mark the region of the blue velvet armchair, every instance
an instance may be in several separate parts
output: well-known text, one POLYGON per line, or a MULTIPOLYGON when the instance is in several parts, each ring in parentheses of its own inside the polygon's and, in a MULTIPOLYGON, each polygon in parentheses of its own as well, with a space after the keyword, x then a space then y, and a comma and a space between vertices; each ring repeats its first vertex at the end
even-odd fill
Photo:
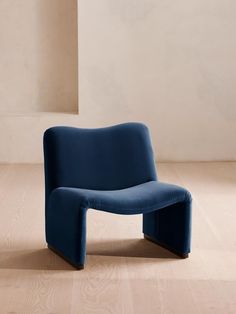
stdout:
POLYGON ((94 129, 85 129, 69 127, 52 127, 44 133, 45 186, 46 198, 45 206, 46 232, 46 239, 48 247, 68 261, 78 269, 84 268, 86 253, 86 213, 89 208, 112 213, 128 215, 137 214, 143 214, 143 231, 145 238, 163 246, 183 258, 187 257, 190 250, 191 226, 191 194, 185 189, 175 185, 159 182, 157 178, 152 148, 148 128, 140 123, 126 123, 109 127, 94 129))

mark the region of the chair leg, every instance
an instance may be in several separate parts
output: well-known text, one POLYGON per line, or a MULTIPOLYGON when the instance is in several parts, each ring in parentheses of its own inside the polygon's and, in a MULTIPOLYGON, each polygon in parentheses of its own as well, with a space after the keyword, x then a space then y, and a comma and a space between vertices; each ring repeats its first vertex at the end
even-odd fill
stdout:
POLYGON ((152 241, 174 253, 182 258, 187 258, 190 251, 191 233, 191 199, 186 199, 185 201, 177 203, 161 209, 143 215, 143 229, 144 237, 148 240, 152 241))
POLYGON ((63 258, 77 269, 83 269, 85 261, 86 253, 86 208, 79 209, 74 206, 70 208, 66 208, 59 203, 57 209, 49 209, 46 213, 46 240, 50 249, 63 258))
POLYGON ((144 238, 147 240, 157 244, 162 247, 166 249, 176 255, 183 259, 190 257, 188 253, 180 253, 176 251, 172 248, 168 246, 163 243, 160 242, 156 239, 149 236, 145 234, 144 233, 144 238))
POLYGON ((64 255, 56 249, 51 246, 48 243, 48 248, 56 254, 62 258, 67 262, 72 265, 72 266, 78 270, 80 270, 84 269, 84 265, 82 264, 75 264, 64 255))

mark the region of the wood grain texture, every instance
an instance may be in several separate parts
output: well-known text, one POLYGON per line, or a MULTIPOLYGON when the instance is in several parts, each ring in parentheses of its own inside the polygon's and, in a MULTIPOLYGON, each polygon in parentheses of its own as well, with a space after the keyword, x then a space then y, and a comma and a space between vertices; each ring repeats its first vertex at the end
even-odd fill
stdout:
POLYGON ((88 240, 86 269, 77 271, 54 253, 47 249, 44 237, 44 185, 42 165, 0 165, 0 314, 8 313, 31 314, 52 314, 123 313, 127 314, 156 313, 166 314, 203 313, 225 314, 236 313, 236 163, 162 163, 158 165, 159 179, 165 181, 183 185, 191 191, 193 196, 193 233, 192 252, 188 259, 179 259, 173 254, 144 239, 141 231, 142 215, 128 216, 115 215, 92 210, 88 210, 88 240))

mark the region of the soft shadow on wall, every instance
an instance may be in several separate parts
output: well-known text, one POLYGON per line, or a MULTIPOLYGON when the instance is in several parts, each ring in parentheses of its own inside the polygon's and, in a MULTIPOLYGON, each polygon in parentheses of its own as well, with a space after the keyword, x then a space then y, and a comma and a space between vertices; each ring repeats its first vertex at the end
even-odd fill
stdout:
POLYGON ((0 2, 0 65, 1 69, 0 74, 1 85, 0 90, 0 113, 5 114, 44 112, 77 112, 78 92, 77 65, 78 53, 77 44, 78 40, 77 31, 77 0, 28 0, 22 1, 14 0, 10 1, 4 0, 0 2))
POLYGON ((40 105, 39 111, 78 112, 78 44, 77 27, 77 0, 44 0, 38 2, 38 19, 39 31, 38 38, 39 60, 38 65, 39 77, 38 102, 40 105), (41 102, 41 98, 46 101, 41 102))

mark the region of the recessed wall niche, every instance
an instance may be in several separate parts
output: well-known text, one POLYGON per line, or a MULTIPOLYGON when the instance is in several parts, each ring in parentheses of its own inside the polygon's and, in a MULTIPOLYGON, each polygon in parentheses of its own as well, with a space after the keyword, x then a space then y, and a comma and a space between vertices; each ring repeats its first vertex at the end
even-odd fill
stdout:
POLYGON ((77 63, 78 58, 77 43, 78 39, 77 34, 77 0, 23 0, 0 1, 0 104, 0 114, 28 113, 47 112, 78 113, 78 68, 77 63))

